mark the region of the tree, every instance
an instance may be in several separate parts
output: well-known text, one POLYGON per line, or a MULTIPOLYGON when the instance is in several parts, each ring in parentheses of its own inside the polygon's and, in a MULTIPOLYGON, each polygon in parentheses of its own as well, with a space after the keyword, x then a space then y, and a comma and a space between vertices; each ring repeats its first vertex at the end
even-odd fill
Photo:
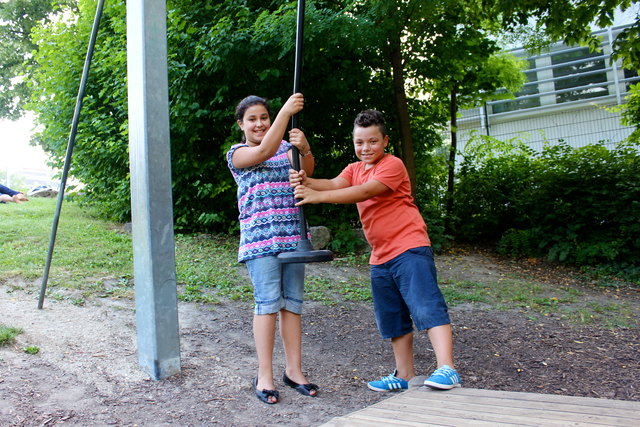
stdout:
POLYGON ((29 83, 28 68, 35 66, 31 52, 38 48, 31 40, 31 30, 42 21, 47 21, 66 4, 73 4, 73 1, 27 0, 3 0, 0 4, 0 118, 17 119, 24 112, 24 105, 29 99, 29 83))
POLYGON ((431 49, 437 57, 447 57, 445 60, 426 65, 432 68, 431 73, 442 77, 429 81, 427 85, 435 103, 445 105, 448 100, 449 108, 450 138, 446 203, 446 219, 445 232, 451 232, 451 225, 454 201, 455 163, 457 152, 457 117, 459 109, 475 107, 489 100, 512 97, 514 93, 522 87, 525 77, 522 71, 525 67, 525 63, 510 55, 498 52, 499 48, 493 40, 489 39, 484 31, 472 25, 459 25, 441 27, 443 36, 438 43, 434 43, 431 49))
MULTIPOLYGON (((414 131, 416 120, 411 119, 419 113, 437 117, 442 114, 438 122, 444 122, 447 116, 443 114, 441 102, 450 103, 439 97, 433 97, 432 91, 445 85, 466 85, 470 88, 469 93, 483 85, 494 89, 505 85, 499 80, 503 74, 484 74, 482 84, 474 81, 486 64, 489 57, 500 49, 490 37, 490 32, 483 27, 484 23, 471 13, 466 1, 385 0, 372 3, 355 3, 356 14, 360 14, 370 19, 379 35, 376 41, 380 58, 378 67, 382 70, 390 70, 396 117, 400 133, 401 143, 398 152, 408 170, 414 192, 416 188, 414 131), (436 99, 436 106, 429 108, 424 98, 427 92, 431 103, 436 99), (469 72, 473 66, 475 71, 469 72)), ((456 90, 452 98, 457 112, 455 102, 456 90)), ((421 150, 427 148, 419 144, 417 149, 421 150)))
MULTIPOLYGON (((387 116, 394 152, 419 171, 424 166, 415 164, 416 153, 423 154, 437 146, 434 128, 450 119, 446 106, 465 104, 468 98, 478 100, 500 86, 507 86, 503 76, 491 70, 506 69, 505 62, 492 56, 498 49, 491 41, 491 31, 509 27, 507 4, 474 0, 383 0, 375 2, 320 0, 308 3, 302 88, 309 102, 301 116, 302 127, 314 144, 318 176, 335 176, 345 164, 354 159, 351 143, 352 119, 363 108, 377 108, 387 116), (428 101, 423 95, 428 89, 436 94, 428 101), (449 102, 455 86, 455 103, 449 102)), ((292 90, 296 2, 223 0, 213 4, 194 0, 168 1, 168 30, 172 164, 175 223, 179 230, 228 230, 236 225, 235 186, 225 164, 224 153, 240 136, 233 118, 233 108, 245 95, 256 94, 269 98, 276 110, 292 90)), ((71 174, 87 184, 84 199, 115 219, 126 220, 129 214, 129 195, 127 141, 125 4, 123 0, 106 3, 77 137, 71 174)), ((35 139, 61 165, 96 0, 80 0, 77 12, 71 8, 65 19, 44 21, 32 33, 37 50, 27 71, 33 95, 31 104, 42 130, 35 139)), ((350 222, 356 216, 333 206, 318 206, 310 210, 310 222, 316 215, 350 222)))
MULTIPOLYGON (((508 0, 483 0, 477 4, 476 13, 485 19, 496 22, 502 29, 512 32, 522 25, 533 25, 538 31, 547 34, 553 42, 561 40, 569 45, 578 44, 588 45, 593 50, 597 50, 600 42, 597 36, 592 35, 592 27, 605 28, 613 24, 616 10, 626 11, 632 7, 637 7, 639 2, 628 0, 530 0, 517 2, 508 0)), ((625 30, 619 35, 614 43, 614 58, 621 58, 624 66, 633 69, 640 69, 640 24, 637 18, 635 24, 625 30)))
MULTIPOLYGON (((295 23, 295 3, 226 1, 211 5, 186 0, 168 3, 168 34, 172 163, 175 225, 182 230, 211 230, 226 231, 234 226, 237 215, 234 184, 224 156, 229 146, 240 139, 232 111, 239 100, 250 94, 266 96, 276 111, 292 90, 295 23)), ((86 185, 81 201, 98 206, 107 216, 120 221, 127 220, 130 214, 128 169, 125 2, 106 2, 88 83, 70 173, 86 185)), ((307 10, 307 30, 303 90, 309 101, 302 115, 302 127, 314 144, 314 152, 325 175, 336 173, 352 156, 350 119, 377 94, 369 89, 370 69, 362 65, 367 50, 360 49, 359 42, 368 38, 366 22, 349 33, 339 29, 352 26, 353 17, 343 13, 330 2, 315 2, 307 10)), ((64 158, 68 131, 96 0, 80 0, 77 19, 45 23, 33 33, 39 49, 35 58, 40 67, 34 70, 32 107, 42 130, 35 138, 60 168, 64 158)))

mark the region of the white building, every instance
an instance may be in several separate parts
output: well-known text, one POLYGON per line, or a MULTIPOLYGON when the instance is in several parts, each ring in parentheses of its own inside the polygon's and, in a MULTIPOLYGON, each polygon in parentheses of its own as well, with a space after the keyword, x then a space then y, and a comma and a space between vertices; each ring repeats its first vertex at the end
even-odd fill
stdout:
POLYGON ((620 122, 620 113, 610 111, 606 108, 622 104, 631 84, 640 81, 637 73, 622 68, 619 61, 611 63, 612 42, 625 26, 595 32, 601 37, 601 52, 589 52, 588 47, 570 47, 560 44, 552 46, 546 53, 529 57, 522 48, 511 51, 514 55, 526 58, 530 67, 525 73, 528 81, 514 99, 489 102, 481 107, 462 111, 458 123, 458 150, 463 153, 465 145, 474 134, 489 135, 503 141, 516 138, 536 150, 541 150, 544 141, 555 142, 562 139, 575 148, 603 141, 607 145, 612 145, 625 139, 634 128, 622 126, 620 122))

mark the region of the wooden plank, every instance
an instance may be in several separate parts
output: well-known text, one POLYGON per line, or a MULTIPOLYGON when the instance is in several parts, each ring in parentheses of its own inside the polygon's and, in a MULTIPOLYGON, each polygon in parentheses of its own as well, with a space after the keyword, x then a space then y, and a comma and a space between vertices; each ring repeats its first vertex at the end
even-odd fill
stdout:
POLYGON ((461 403, 481 403, 489 405, 499 405, 504 401, 508 401, 510 406, 517 407, 552 410, 555 405, 560 405, 564 408, 585 414, 627 416, 637 420, 637 415, 640 411, 640 402, 624 401, 618 401, 602 399, 552 395, 542 395, 530 393, 517 393, 497 391, 493 394, 480 393, 476 394, 468 391, 463 392, 459 389, 447 392, 426 392, 415 390, 411 390, 395 397, 399 400, 416 398, 440 402, 450 401, 461 403))
POLYGON ((380 412, 375 408, 367 408, 367 410, 359 411, 342 418, 335 418, 323 425, 323 427, 346 426, 370 426, 374 425, 405 426, 444 426, 467 427, 512 427, 522 425, 520 424, 498 423, 494 421, 489 422, 475 419, 457 419, 440 416, 430 416, 428 419, 416 420, 409 417, 395 414, 392 418, 386 412, 380 412))
MULTIPOLYGON (((584 401, 577 406, 571 396, 561 396, 553 401, 542 402, 535 400, 531 400, 485 397, 479 397, 468 395, 463 399, 457 399, 453 393, 445 395, 434 396, 433 394, 404 393, 396 398, 393 403, 403 403, 420 405, 420 401, 429 401, 438 406, 451 405, 480 405, 490 407, 505 407, 511 410, 516 408, 531 412, 551 412, 576 413, 588 417, 599 417, 606 416, 618 418, 627 418, 631 420, 638 420, 638 413, 640 413, 640 402, 628 402, 625 408, 613 408, 602 406, 598 398, 592 405, 586 405, 584 401)), ((536 394, 528 397, 535 398, 536 394)))
POLYGON ((435 391, 425 388, 415 388, 343 417, 331 419, 325 426, 363 425, 382 424, 388 425, 478 426, 486 425, 557 426, 624 426, 635 427, 640 426, 640 402, 601 399, 584 397, 459 388, 444 392, 435 391))
POLYGON ((503 406, 491 406, 479 404, 467 404, 463 406, 450 402, 436 406, 427 405, 425 401, 410 405, 397 403, 392 401, 384 405, 384 409, 390 412, 394 411, 415 414, 432 416, 437 415, 460 419, 470 419, 497 422, 507 422, 519 425, 537 425, 541 422, 547 425, 582 425, 601 425, 638 426, 638 420, 625 419, 612 416, 608 417, 582 414, 573 412, 536 410, 528 410, 524 408, 510 408, 507 404, 503 406))
POLYGON ((504 398, 515 400, 521 400, 547 402, 562 402, 568 399, 575 404, 608 408, 616 408, 625 409, 631 407, 640 408, 640 402, 576 396, 568 396, 564 395, 506 391, 465 388, 464 387, 442 392, 433 390, 427 387, 420 387, 409 390, 411 392, 420 392, 432 394, 436 394, 462 396, 470 396, 474 398, 481 397, 504 398))
POLYGON ((446 423, 458 426, 464 419, 475 424, 481 421, 492 425, 501 424, 506 424, 524 426, 538 426, 541 422, 546 426, 591 426, 600 424, 584 422, 575 418, 567 420, 546 419, 542 420, 524 415, 500 414, 469 411, 465 409, 451 409, 444 411, 437 408, 419 407, 409 408, 403 405, 396 408, 388 405, 379 408, 371 407, 366 411, 366 415, 371 416, 375 416, 380 419, 385 420, 385 424, 389 420, 400 420, 411 423, 416 422, 421 424, 430 423, 446 423))

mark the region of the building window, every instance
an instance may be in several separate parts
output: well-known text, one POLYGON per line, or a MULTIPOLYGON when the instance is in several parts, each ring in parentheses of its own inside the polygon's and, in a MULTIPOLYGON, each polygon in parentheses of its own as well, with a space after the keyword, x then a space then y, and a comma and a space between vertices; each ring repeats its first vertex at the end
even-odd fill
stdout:
POLYGON ((630 86, 634 84, 638 83, 638 72, 634 70, 630 70, 625 68, 623 71, 625 86, 625 91, 628 92, 630 91, 630 86))
POLYGON ((540 107, 540 98, 536 96, 529 96, 539 94, 537 73, 535 69, 535 61, 532 57, 527 60, 528 64, 528 68, 525 73, 527 80, 522 89, 515 94, 516 99, 492 105, 491 111, 495 114, 500 113, 536 107, 540 107))
POLYGON ((607 78, 605 60, 601 53, 597 52, 589 52, 589 48, 581 48, 553 54, 551 57, 553 67, 554 84, 556 92, 556 103, 561 103, 604 96, 608 96, 607 78))

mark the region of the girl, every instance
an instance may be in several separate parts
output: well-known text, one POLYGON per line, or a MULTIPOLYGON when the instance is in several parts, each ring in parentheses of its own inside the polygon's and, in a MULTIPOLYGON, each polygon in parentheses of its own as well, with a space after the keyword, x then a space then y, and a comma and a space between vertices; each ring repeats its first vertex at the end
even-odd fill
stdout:
POLYGON ((314 161, 307 138, 300 129, 292 129, 289 133, 290 143, 282 140, 290 117, 301 111, 304 105, 303 95, 298 93, 291 96, 271 124, 268 105, 264 99, 256 96, 250 96, 242 100, 236 108, 237 123, 244 134, 244 140, 239 144, 233 145, 227 153, 227 163, 238 186, 237 192, 241 235, 238 260, 246 264, 254 289, 255 304, 253 330, 258 359, 258 375, 252 383, 256 396, 265 403, 272 404, 279 402, 279 394, 274 385, 272 359, 275 339, 276 321, 279 313, 280 331, 285 353, 286 365, 283 380, 285 384, 308 396, 316 396, 319 387, 308 382, 301 369, 301 315, 304 279, 304 264, 281 264, 276 256, 281 252, 294 251, 300 238, 298 208, 294 206, 293 190, 289 184, 289 172, 292 162, 292 144, 299 149, 301 168, 310 175, 314 170, 314 161))

